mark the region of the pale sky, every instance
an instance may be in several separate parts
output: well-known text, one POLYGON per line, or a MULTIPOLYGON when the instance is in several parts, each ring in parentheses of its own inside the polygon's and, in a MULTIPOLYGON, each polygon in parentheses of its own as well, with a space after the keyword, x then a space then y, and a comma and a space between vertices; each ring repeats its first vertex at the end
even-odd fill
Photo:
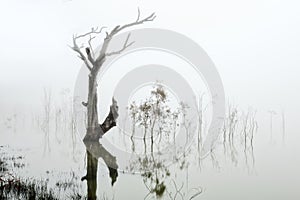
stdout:
POLYGON ((25 106, 41 99, 42 87, 61 88, 73 88, 77 74, 81 66, 81 62, 75 53, 68 48, 74 33, 84 33, 92 27, 104 25, 108 27, 129 22, 136 19, 137 13, 137 7, 139 7, 143 17, 154 11, 158 14, 156 20, 141 27, 153 27, 169 29, 182 33, 197 42, 209 55, 218 69, 224 85, 227 98, 242 106, 253 106, 259 109, 284 109, 289 111, 294 117, 300 109, 297 93, 300 89, 299 78, 300 50, 299 27, 300 17, 298 13, 300 6, 299 1, 293 0, 232 0, 188 1, 166 0, 162 1, 154 0, 134 0, 120 1, 112 0, 108 1, 96 0, 74 0, 70 1, 62 0, 40 1, 36 0, 24 1, 11 0, 1 2, 0 63, 0 86, 1 92, 0 109, 9 111, 15 107, 25 106))

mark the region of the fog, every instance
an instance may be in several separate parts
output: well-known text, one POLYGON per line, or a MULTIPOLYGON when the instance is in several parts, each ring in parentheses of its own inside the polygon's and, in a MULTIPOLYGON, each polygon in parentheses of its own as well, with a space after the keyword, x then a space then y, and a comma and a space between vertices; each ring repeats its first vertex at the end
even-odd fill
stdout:
MULTIPOLYGON (((223 1, 219 0, 204 1, 200 0, 180 1, 176 0, 152 1, 143 0, 111 1, 95 0, 50 0, 44 1, 32 0, 24 1, 11 0, 1 2, 0 61, 0 118, 5 119, 15 113, 27 115, 41 110, 44 88, 50 88, 55 101, 60 102, 62 89, 69 88, 71 97, 74 89, 77 76, 83 66, 81 61, 68 45, 72 45, 72 34, 81 34, 89 31, 91 27, 104 26, 111 28, 119 24, 123 24, 136 20, 138 7, 143 17, 155 11, 157 16, 154 22, 145 24, 138 28, 156 28, 169 29, 180 33, 190 38, 199 44, 213 61, 223 82, 227 103, 235 105, 240 109, 246 110, 250 107, 256 110, 259 127, 255 148, 257 171, 250 175, 241 169, 226 167, 222 173, 209 168, 200 173, 191 169, 190 174, 196 174, 189 182, 204 186, 205 192, 198 199, 299 199, 298 185, 300 184, 299 136, 298 131, 300 127, 298 122, 300 107, 298 91, 300 91, 300 56, 300 25, 300 2, 295 0, 246 0, 242 1, 234 0, 223 1), (272 127, 274 138, 270 144, 270 110, 275 110, 272 127), (286 141, 282 142, 282 116, 283 112, 286 120, 286 141)), ((120 178, 118 193, 119 197, 125 196, 132 197, 125 188, 128 182, 139 182, 126 174, 124 179, 120 178)), ((103 107, 109 104, 112 83, 117 82, 111 72, 108 77, 104 91, 108 94, 103 107)), ((140 64, 147 61, 142 59, 135 61, 133 56, 123 60, 127 66, 140 64)), ((10 138, 2 134, 0 143, 10 143, 10 138)), ((152 58, 159 62, 167 57, 151 54, 152 58)), ((174 65, 176 60, 172 62, 160 62, 168 65, 174 65)), ((187 70, 182 73, 193 76, 192 72, 187 70)), ((16 141, 16 146, 21 145, 22 140, 16 141)), ((117 63, 115 67, 121 67, 123 64, 117 63)), ((5 135, 5 128, 0 131, 5 135)), ((31 143, 37 145, 38 140, 31 143)), ((101 45, 101 39, 96 41, 101 45)), ((23 135, 19 138, 27 138, 23 135)), ((139 197, 145 197, 141 193, 139 197)))

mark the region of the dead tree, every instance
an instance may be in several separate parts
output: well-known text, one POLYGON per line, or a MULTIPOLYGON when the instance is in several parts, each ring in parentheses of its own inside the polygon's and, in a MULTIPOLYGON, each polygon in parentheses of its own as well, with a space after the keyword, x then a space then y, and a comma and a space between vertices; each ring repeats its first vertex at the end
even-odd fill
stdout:
POLYGON ((84 142, 87 148, 87 174, 81 180, 87 180, 88 199, 94 200, 96 199, 97 177, 98 158, 101 157, 107 165, 109 169, 110 176, 112 179, 112 184, 116 181, 117 175, 117 168, 116 159, 100 145, 99 140, 103 135, 116 125, 116 120, 118 116, 118 108, 116 100, 113 97, 110 112, 102 124, 99 124, 98 118, 97 99, 97 76, 107 57, 122 53, 127 48, 131 46, 134 42, 129 42, 130 36, 129 33, 121 49, 113 52, 108 52, 107 50, 113 37, 123 30, 147 22, 153 21, 156 17, 154 13, 144 19, 140 19, 140 13, 139 11, 136 21, 122 26, 118 25, 109 32, 106 33, 100 52, 96 54, 92 46, 92 41, 96 36, 94 35, 100 34, 104 28, 92 28, 91 31, 84 34, 83 35, 73 36, 73 45, 71 48, 77 53, 79 58, 84 61, 85 65, 89 71, 88 93, 87 102, 81 102, 87 109, 87 131, 84 138, 84 142), (85 52, 81 51, 83 47, 78 47, 77 40, 88 37, 88 47, 85 48, 85 52))
MULTIPOLYGON (((135 42, 129 42, 130 37, 130 33, 128 34, 126 39, 123 45, 119 50, 111 52, 107 51, 110 43, 113 37, 125 29, 142 24, 146 22, 153 21, 156 17, 154 12, 149 16, 143 19, 140 19, 140 12, 138 12, 138 17, 134 22, 127 24, 123 25, 119 25, 114 28, 110 31, 106 32, 106 35, 99 53, 95 54, 95 52, 92 46, 92 40, 97 36, 95 35, 100 34, 105 27, 100 28, 92 28, 91 31, 81 35, 73 35, 73 46, 70 47, 77 53, 79 58, 82 60, 89 71, 88 94, 87 102, 82 102, 83 105, 87 107, 87 132, 85 136, 84 140, 89 140, 93 141, 98 140, 102 136, 101 133, 105 133, 107 131, 98 131, 103 128, 105 129, 107 125, 100 126, 98 121, 97 100, 97 76, 107 57, 118 54, 122 53, 125 49, 132 45, 135 42), (77 43, 78 39, 89 38, 88 43, 88 47, 85 47, 85 52, 81 51, 83 47, 79 47, 77 43)), ((110 120, 114 120, 113 118, 110 120)), ((111 123, 115 123, 114 121, 111 123)))
POLYGON ((285 144, 286 135, 285 126, 285 114, 283 109, 281 113, 282 125, 282 142, 284 146, 285 144))
POLYGON ((44 133, 44 154, 49 153, 50 151, 50 124, 51 108, 51 98, 52 100, 51 90, 46 88, 44 88, 44 97, 43 101, 44 113, 43 112, 44 118, 42 126, 42 130, 44 133))
POLYGON ((270 115, 270 143, 274 142, 273 141, 273 118, 275 114, 276 116, 277 112, 273 110, 270 110, 268 111, 270 115))

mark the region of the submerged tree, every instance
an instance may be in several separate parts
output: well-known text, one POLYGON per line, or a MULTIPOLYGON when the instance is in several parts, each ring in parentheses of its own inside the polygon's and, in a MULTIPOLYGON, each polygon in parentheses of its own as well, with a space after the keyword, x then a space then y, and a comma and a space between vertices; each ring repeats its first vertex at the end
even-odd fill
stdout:
MULTIPOLYGON (((91 31, 81 35, 73 35, 73 45, 71 48, 77 53, 79 58, 82 60, 89 71, 88 80, 88 95, 87 102, 81 102, 87 109, 87 131, 84 139, 87 149, 87 175, 82 178, 82 180, 87 180, 88 186, 88 199, 96 199, 96 188, 97 166, 98 158, 102 157, 106 163, 106 157, 103 153, 99 153, 102 148, 101 147, 98 140, 109 130, 116 125, 116 119, 118 116, 118 108, 116 100, 113 98, 111 107, 108 115, 102 124, 99 124, 98 118, 97 99, 97 76, 107 57, 121 53, 135 42, 129 42, 130 36, 130 32, 128 35, 121 49, 113 52, 108 52, 108 47, 114 36, 116 35, 125 29, 148 22, 153 21, 156 17, 154 13, 144 19, 140 19, 140 11, 138 11, 138 16, 135 22, 123 25, 119 25, 106 33, 100 52, 95 52, 92 46, 92 41, 98 33, 99 35, 105 27, 99 28, 92 28, 91 31), (88 37, 88 45, 85 49, 85 53, 81 50, 85 47, 80 47, 77 43, 79 39, 83 39, 88 37)), ((112 184, 114 183, 117 176, 117 166, 113 158, 113 163, 107 163, 112 179, 112 184)))
POLYGON ((150 153, 153 153, 155 149, 159 152, 162 147, 171 145, 175 147, 176 132, 177 132, 179 124, 179 116, 185 111, 182 107, 183 102, 179 107, 173 108, 167 103, 170 101, 169 95, 161 84, 155 83, 149 95, 146 99, 142 101, 138 104, 134 101, 129 105, 128 109, 130 117, 132 124, 132 133, 131 137, 132 145, 132 149, 135 149, 135 142, 133 138, 136 132, 140 131, 141 135, 143 135, 144 153, 147 153, 147 138, 150 145, 150 153))
POLYGON ((131 137, 132 145, 132 150, 136 155, 130 159, 129 165, 126 169, 132 173, 139 173, 143 180, 145 186, 148 192, 144 198, 145 199, 164 199, 168 198, 172 200, 179 199, 192 199, 199 195, 202 191, 199 189, 188 193, 188 169, 189 163, 188 161, 189 149, 181 155, 181 151, 176 151, 176 134, 179 129, 180 131, 180 123, 186 134, 186 142, 190 137, 189 135, 191 124, 187 117, 189 106, 182 102, 176 107, 170 105, 170 96, 165 87, 159 83, 155 83, 148 96, 138 104, 134 100, 128 107, 128 109, 132 124, 132 133, 131 137), (133 139, 136 133, 140 133, 142 136, 144 144, 144 151, 139 154, 135 151, 135 142, 140 142, 133 139), (187 175, 186 178, 186 190, 183 188, 184 184, 178 187, 176 182, 177 176, 176 170, 185 171, 187 175), (147 140, 150 145, 150 151, 146 152, 147 146, 147 140), (173 160, 166 159, 165 155, 166 155, 173 160))
POLYGON ((51 107, 52 101, 51 103, 52 98, 51 91, 50 89, 44 88, 43 108, 43 113, 44 117, 43 122, 41 127, 43 132, 44 132, 44 154, 46 154, 48 152, 50 152, 50 123, 51 107))
POLYGON ((73 35, 73 46, 71 47, 75 52, 79 54, 79 58, 84 61, 85 65, 89 71, 88 96, 87 102, 83 102, 83 105, 87 107, 87 132, 85 138, 87 140, 98 140, 102 136, 103 132, 100 126, 98 121, 97 100, 97 76, 107 57, 118 54, 122 53, 125 49, 132 45, 135 42, 129 42, 130 36, 130 32, 128 35, 121 49, 117 51, 111 52, 107 51, 110 43, 113 37, 125 29, 148 22, 152 21, 156 18, 155 13, 153 13, 149 16, 143 19, 140 19, 140 12, 138 12, 137 20, 131 23, 120 26, 120 25, 117 26, 110 31, 106 33, 106 37, 104 38, 102 46, 99 53, 96 53, 92 46, 92 41, 96 36, 94 35, 100 34, 105 27, 99 28, 92 28, 91 31, 81 35, 73 35), (89 37, 88 43, 88 47, 85 48, 85 53, 81 49, 85 47, 78 47, 77 40, 89 37))

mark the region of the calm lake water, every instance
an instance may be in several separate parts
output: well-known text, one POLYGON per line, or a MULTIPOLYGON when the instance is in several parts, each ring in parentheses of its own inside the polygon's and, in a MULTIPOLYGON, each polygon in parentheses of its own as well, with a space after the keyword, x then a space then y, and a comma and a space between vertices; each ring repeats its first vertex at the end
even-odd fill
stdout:
MULTIPOLYGON (((35 180, 39 184, 46 184, 48 189, 52 191, 55 197, 62 199, 83 199, 87 197, 102 199, 193 199, 217 200, 222 199, 238 200, 243 199, 248 200, 284 199, 295 200, 300 199, 299 187, 300 183, 300 148, 296 139, 298 134, 290 128, 285 129, 286 138, 283 138, 282 131, 278 124, 274 126, 271 139, 269 121, 264 122, 258 117, 259 127, 255 133, 252 146, 248 143, 246 149, 243 142, 243 135, 241 131, 236 130, 232 148, 229 141, 224 142, 222 134, 216 143, 216 147, 204 158, 200 158, 198 148, 197 137, 190 138, 192 146, 175 150, 170 147, 169 152, 174 152, 167 157, 157 150, 159 145, 152 147, 156 150, 151 151, 151 140, 147 140, 147 151, 145 151, 142 139, 133 141, 128 137, 123 135, 118 127, 114 128, 97 143, 83 143, 82 138, 83 134, 73 133, 69 131, 55 131, 53 126, 50 130, 49 138, 46 138, 44 132, 39 129, 19 126, 15 129, 3 127, 0 134, 0 146, 1 160, 5 162, 5 167, 8 171, 22 179, 35 180), (127 154, 122 154, 118 149, 126 149, 127 154), (118 147, 112 147, 108 141, 114 142, 118 147)), ((1 170, 2 175, 7 175, 7 171, 1 170)))

